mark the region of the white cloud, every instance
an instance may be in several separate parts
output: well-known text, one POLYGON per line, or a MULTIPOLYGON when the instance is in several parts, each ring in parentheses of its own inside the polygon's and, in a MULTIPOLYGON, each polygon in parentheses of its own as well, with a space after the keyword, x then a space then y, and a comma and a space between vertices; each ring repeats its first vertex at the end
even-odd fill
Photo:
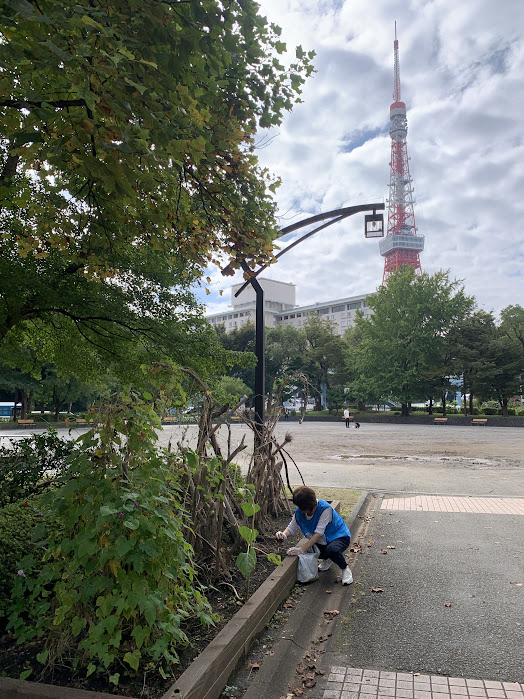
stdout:
MULTIPOLYGON (((334 208, 385 200, 388 194, 390 148, 389 111, 393 89, 393 44, 395 20, 399 42, 402 98, 407 104, 408 150, 415 193, 415 216, 419 233, 426 236, 426 248, 420 257, 423 270, 430 273, 449 268, 452 277, 464 279, 467 293, 475 295, 481 308, 498 311, 511 303, 524 304, 524 244, 521 230, 524 211, 524 146, 522 122, 524 107, 524 36, 524 3, 520 0, 505 0, 497 5, 487 0, 457 4, 455 0, 302 0, 261 0, 261 13, 281 26, 292 57, 295 44, 316 52, 316 73, 305 86, 303 100, 269 136, 275 136, 270 146, 259 151, 260 162, 283 179, 277 194, 281 226, 334 208)), ((376 241, 364 240, 362 214, 322 231, 287 254, 263 275, 297 284, 297 302, 301 305, 374 290, 381 284, 383 264, 376 241)), ((211 290, 224 289, 224 301, 211 293, 208 311, 221 310, 230 300, 230 280, 213 271, 211 290)))

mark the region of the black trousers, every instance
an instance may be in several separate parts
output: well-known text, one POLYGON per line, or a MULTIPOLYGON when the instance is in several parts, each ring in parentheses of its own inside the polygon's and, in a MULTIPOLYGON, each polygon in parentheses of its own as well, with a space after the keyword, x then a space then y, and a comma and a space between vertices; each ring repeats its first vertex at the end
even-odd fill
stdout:
POLYGON ((333 540, 326 545, 316 543, 320 551, 319 559, 330 559, 343 570, 348 566, 342 553, 350 546, 350 536, 345 536, 333 540))

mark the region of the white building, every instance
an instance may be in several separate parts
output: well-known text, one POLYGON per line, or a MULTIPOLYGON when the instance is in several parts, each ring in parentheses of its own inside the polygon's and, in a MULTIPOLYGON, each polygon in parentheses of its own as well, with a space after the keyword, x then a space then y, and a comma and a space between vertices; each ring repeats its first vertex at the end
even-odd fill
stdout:
MULTIPOLYGON (((367 294, 328 301, 305 306, 296 306, 295 284, 276 281, 258 277, 258 281, 264 290, 264 323, 266 327, 286 326, 291 325, 298 328, 302 326, 310 314, 318 314, 335 324, 338 333, 343 334, 347 328, 354 325, 354 319, 357 311, 361 310, 365 316, 373 312, 367 306, 366 298, 372 294, 367 294)), ((231 310, 206 316, 208 322, 215 326, 223 323, 228 332, 249 322, 255 324, 256 295, 254 290, 250 284, 236 299, 234 294, 241 288, 242 284, 238 284, 232 287, 231 295, 232 305, 231 310)))

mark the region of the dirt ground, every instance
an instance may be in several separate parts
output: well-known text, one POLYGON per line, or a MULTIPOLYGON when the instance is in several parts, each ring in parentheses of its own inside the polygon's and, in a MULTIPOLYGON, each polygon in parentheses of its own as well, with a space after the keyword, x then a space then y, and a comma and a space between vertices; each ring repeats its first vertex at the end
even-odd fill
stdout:
MULTIPOLYGON (((405 425, 361 423, 361 429, 345 428, 343 421, 330 423, 308 422, 307 417, 303 424, 280 422, 275 432, 280 442, 287 432, 293 439, 286 449, 298 467, 298 472, 289 458, 291 484, 299 484, 302 476, 308 485, 399 492, 436 492, 453 494, 492 495, 524 497, 524 427, 463 426, 441 425, 405 425)), ((252 449, 252 436, 243 424, 231 425, 231 444, 233 449, 244 436, 248 447, 237 460, 246 470, 252 449)), ((174 443, 183 438, 192 444, 197 430, 194 426, 186 427, 165 427, 161 435, 161 442, 166 444, 170 440, 174 443)), ((228 436, 227 427, 220 428, 220 441, 225 449, 228 436)))

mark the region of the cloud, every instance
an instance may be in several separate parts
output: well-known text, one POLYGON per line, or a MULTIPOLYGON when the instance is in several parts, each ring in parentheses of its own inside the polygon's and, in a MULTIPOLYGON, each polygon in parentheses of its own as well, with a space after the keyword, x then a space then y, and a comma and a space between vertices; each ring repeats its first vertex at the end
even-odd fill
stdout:
MULTIPOLYGON (((393 44, 395 20, 399 42, 402 99, 407 103, 408 143, 418 233, 425 235, 426 247, 420 258, 423 270, 429 273, 448 268, 452 278, 464 279, 466 291, 476 297, 480 307, 497 312, 509 304, 523 304, 524 245, 521 231, 524 208, 524 144, 522 132, 524 55, 524 3, 520 0, 505 0, 504 9, 492 2, 458 3, 454 0, 337 0, 261 0, 261 13, 281 26, 292 57, 295 44, 316 52, 315 74, 306 84, 302 100, 278 128, 259 135, 259 142, 272 138, 268 146, 257 151, 262 164, 283 179, 277 197, 281 226, 339 207, 386 200, 388 193, 390 150, 389 111, 393 89, 393 44)), ((358 215, 317 234, 287 254, 263 275, 297 284, 297 303, 303 305, 376 290, 382 281, 383 263, 377 242, 363 239, 363 215, 358 215)), ((213 272, 208 311, 221 310, 229 301, 231 280, 213 272), (224 288, 226 302, 215 295, 217 288, 224 288)))

